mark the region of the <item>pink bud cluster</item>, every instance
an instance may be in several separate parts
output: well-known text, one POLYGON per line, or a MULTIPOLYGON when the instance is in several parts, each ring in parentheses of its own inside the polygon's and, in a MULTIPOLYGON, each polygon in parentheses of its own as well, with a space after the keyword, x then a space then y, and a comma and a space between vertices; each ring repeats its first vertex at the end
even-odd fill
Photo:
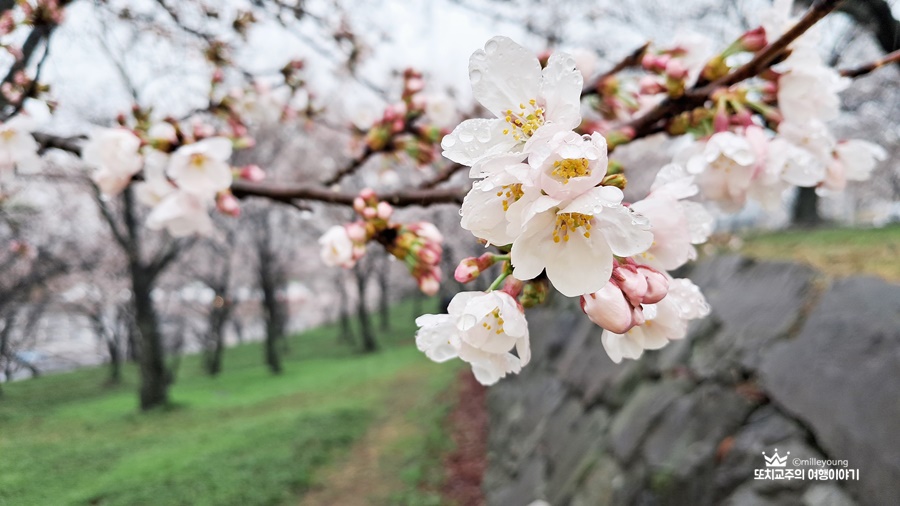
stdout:
POLYGON ((582 296, 581 301, 582 309, 592 322, 605 329, 621 335, 634 327, 646 323, 641 304, 655 304, 662 300, 668 292, 668 280, 665 275, 650 267, 629 262, 625 264, 616 263, 610 280, 600 291, 582 296))
POLYGON ((443 236, 433 224, 425 222, 406 224, 392 222, 393 208, 388 202, 380 201, 374 190, 366 188, 353 200, 353 209, 363 219, 344 225, 344 245, 348 238, 352 246, 339 247, 337 233, 332 237, 323 236, 323 258, 330 258, 330 265, 340 265, 351 268, 365 253, 366 244, 370 241, 378 242, 392 255, 405 263, 422 291, 430 296, 436 294, 440 286, 442 249, 443 236))
POLYGON ((435 295, 439 289, 442 275, 440 264, 442 256, 442 247, 443 237, 433 224, 426 222, 419 222, 410 224, 401 225, 397 230, 397 236, 393 243, 387 246, 387 250, 393 255, 405 262, 422 292, 428 295, 435 295))
POLYGON ((421 93, 425 88, 425 82, 421 73, 413 69, 406 69, 403 73, 403 89, 400 101, 387 106, 382 115, 365 133, 364 142, 369 152, 402 152, 422 166, 433 163, 438 153, 437 146, 444 135, 450 132, 430 123, 427 111, 429 99, 421 93))

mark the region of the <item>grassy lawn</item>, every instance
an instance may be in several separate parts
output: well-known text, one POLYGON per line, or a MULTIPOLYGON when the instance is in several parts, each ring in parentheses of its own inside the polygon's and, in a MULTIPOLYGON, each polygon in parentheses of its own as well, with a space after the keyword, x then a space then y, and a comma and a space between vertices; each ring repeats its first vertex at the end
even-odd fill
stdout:
POLYGON ((797 260, 813 266, 830 275, 841 276, 860 274, 874 275, 896 282, 900 282, 900 224, 887 227, 874 229, 828 229, 808 231, 789 231, 749 236, 745 238, 741 251, 750 256, 760 258, 797 260))
POLYGON ((458 367, 430 363, 414 347, 412 337, 415 329, 411 304, 401 304, 394 309, 393 331, 380 336, 383 350, 366 356, 337 343, 337 328, 329 325, 292 337, 283 375, 273 376, 264 369, 260 345, 251 343, 226 350, 223 375, 212 379, 203 374, 197 357, 185 357, 171 392, 174 408, 142 415, 136 409, 136 371, 130 367, 121 386, 105 387, 106 369, 94 368, 5 385, 0 403, 0 505, 248 505, 297 504, 308 490, 329 486, 328 474, 372 428, 399 424, 394 436, 384 442, 392 447, 379 462, 385 473, 398 478, 380 491, 397 504, 438 504, 440 497, 428 491, 440 483, 442 442, 439 436, 441 422, 452 401, 452 393, 447 393, 458 367))

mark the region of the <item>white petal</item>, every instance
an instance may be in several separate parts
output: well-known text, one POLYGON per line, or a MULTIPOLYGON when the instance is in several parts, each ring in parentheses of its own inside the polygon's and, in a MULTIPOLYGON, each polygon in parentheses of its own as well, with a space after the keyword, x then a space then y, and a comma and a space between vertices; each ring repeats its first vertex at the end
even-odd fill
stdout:
POLYGON ((595 235, 589 240, 580 235, 578 230, 569 233, 569 241, 562 241, 558 243, 551 243, 545 248, 558 250, 554 260, 546 265, 547 275, 554 287, 565 296, 573 297, 598 291, 609 281, 612 271, 613 253, 602 236, 595 235))
POLYGON ((574 58, 570 54, 556 52, 551 55, 547 65, 544 69, 541 84, 541 93, 544 99, 546 109, 545 116, 549 122, 558 123, 568 129, 573 129, 581 123, 580 106, 580 99, 583 86, 583 77, 576 67, 574 58))
POLYGON ((487 109, 498 117, 504 117, 507 110, 519 110, 519 104, 527 104, 530 100, 539 98, 541 82, 541 67, 536 55, 506 37, 495 37, 486 42, 484 49, 475 51, 469 61, 469 75, 475 98, 487 109))
POLYGON ((470 166, 487 157, 512 152, 519 143, 511 136, 503 133, 506 124, 503 120, 495 119, 469 119, 461 123, 449 134, 442 139, 443 156, 457 163, 470 166))
POLYGON ((613 362, 620 363, 623 358, 637 359, 642 355, 643 349, 638 345, 629 339, 627 335, 617 334, 604 330, 601 339, 602 345, 613 362))
POLYGON ((647 250, 652 245, 653 235, 649 230, 649 223, 647 219, 623 206, 605 207, 602 212, 595 217, 596 225, 605 237, 613 253, 619 256, 632 256, 647 250))

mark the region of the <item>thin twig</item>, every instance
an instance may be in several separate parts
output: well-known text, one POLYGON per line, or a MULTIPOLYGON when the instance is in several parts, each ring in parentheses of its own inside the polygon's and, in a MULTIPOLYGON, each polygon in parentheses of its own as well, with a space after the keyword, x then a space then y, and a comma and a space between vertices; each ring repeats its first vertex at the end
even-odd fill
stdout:
POLYGON ((623 129, 629 130, 633 139, 641 138, 658 129, 657 123, 665 118, 669 118, 703 104, 715 90, 730 86, 756 76, 768 68, 781 56, 788 46, 829 13, 836 8, 841 0, 817 0, 798 22, 780 37, 757 53, 752 60, 727 75, 701 87, 690 90, 679 98, 668 98, 647 113, 623 125, 623 129))
POLYGON ((628 54, 617 63, 610 69, 602 74, 591 80, 591 82, 584 85, 581 96, 583 97, 587 95, 596 94, 598 90, 598 86, 605 80, 612 76, 617 74, 625 69, 639 65, 651 43, 649 41, 642 46, 628 54))
POLYGON ((900 50, 896 50, 879 59, 861 66, 849 69, 844 69, 840 71, 840 74, 845 77, 854 78, 862 76, 872 72, 877 69, 891 64, 891 63, 900 62, 900 50))

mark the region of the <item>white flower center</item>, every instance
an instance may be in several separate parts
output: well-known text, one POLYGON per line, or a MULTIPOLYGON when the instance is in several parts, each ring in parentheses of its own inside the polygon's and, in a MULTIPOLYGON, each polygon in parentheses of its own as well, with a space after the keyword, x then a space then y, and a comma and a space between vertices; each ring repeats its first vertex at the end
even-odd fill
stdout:
POLYGON ((190 167, 199 170, 203 169, 207 161, 207 156, 201 153, 195 153, 190 155, 189 164, 190 167))
POLYGON ((588 159, 584 158, 576 159, 564 159, 553 162, 553 169, 551 174, 563 180, 563 184, 567 184, 571 178, 578 177, 590 176, 591 172, 588 159))
POLYGON ((537 130, 541 126, 545 123, 544 114, 544 109, 536 106, 536 99, 531 99, 526 107, 525 103, 519 104, 519 111, 515 112, 511 109, 507 110, 505 120, 511 126, 502 132, 506 135, 512 135, 516 141, 523 141, 532 136, 537 130))
POLYGON ((485 318, 485 320, 482 324, 482 327, 489 331, 494 329, 494 333, 498 335, 504 332, 503 326, 504 322, 503 318, 500 316, 500 312, 499 308, 495 308, 493 312, 489 313, 485 318))
POLYGON ((501 190, 495 194, 499 197, 506 197, 502 202, 504 212, 508 211, 510 205, 520 199, 524 193, 522 188, 522 184, 513 184, 509 185, 504 185, 501 190))
POLYGON ((590 231, 592 227, 591 222, 593 216, 579 213, 565 213, 557 215, 556 223, 553 233, 553 239, 554 243, 565 242, 569 242, 569 233, 575 233, 577 229, 582 228, 584 238, 590 238, 590 231))

